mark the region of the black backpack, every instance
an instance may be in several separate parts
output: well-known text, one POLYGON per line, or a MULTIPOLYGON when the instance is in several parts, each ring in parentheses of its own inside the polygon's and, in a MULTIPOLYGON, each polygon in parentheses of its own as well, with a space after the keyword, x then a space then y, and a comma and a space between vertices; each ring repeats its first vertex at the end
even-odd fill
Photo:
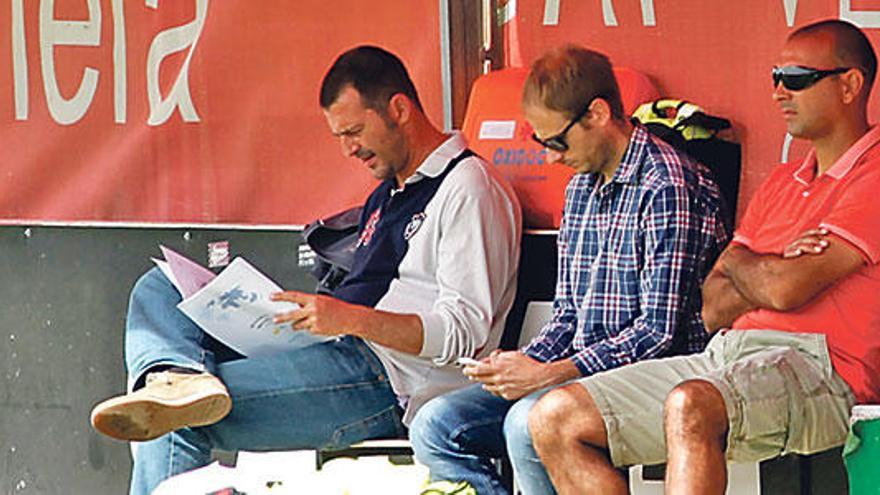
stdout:
POLYGON ((358 206, 341 212, 326 218, 317 220, 306 226, 303 235, 306 246, 300 246, 298 265, 302 268, 309 268, 309 272, 318 280, 316 291, 323 294, 331 294, 352 268, 353 261, 358 235, 358 230, 362 207, 358 206))
POLYGON ((741 144, 719 137, 719 132, 730 128, 731 124, 729 120, 707 114, 698 106, 683 100, 663 99, 641 105, 633 114, 632 120, 646 127, 650 133, 662 139, 675 148, 708 167, 720 189, 726 208, 726 220, 729 227, 733 227, 737 204, 741 165, 741 144))

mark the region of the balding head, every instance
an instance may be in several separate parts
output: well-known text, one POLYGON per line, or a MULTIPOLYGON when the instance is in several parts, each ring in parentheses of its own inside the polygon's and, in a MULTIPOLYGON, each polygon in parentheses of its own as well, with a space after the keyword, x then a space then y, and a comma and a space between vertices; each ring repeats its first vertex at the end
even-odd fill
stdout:
POLYGON ((832 53, 838 67, 851 67, 858 68, 864 76, 865 80, 863 97, 866 102, 876 77, 877 65, 877 59, 874 51, 869 41, 863 32, 855 26, 847 22, 838 20, 826 20, 801 27, 789 35, 788 40, 793 40, 804 37, 826 37, 832 45, 832 53))

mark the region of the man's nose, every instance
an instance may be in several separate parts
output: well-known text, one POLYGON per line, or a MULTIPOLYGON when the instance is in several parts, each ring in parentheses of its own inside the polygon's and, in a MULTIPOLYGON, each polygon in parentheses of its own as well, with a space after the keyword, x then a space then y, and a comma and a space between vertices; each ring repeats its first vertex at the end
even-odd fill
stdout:
POLYGON ((560 162, 563 159, 564 153, 553 150, 549 148, 545 148, 546 153, 545 157, 547 162, 551 164, 560 162))
POLYGON ((781 81, 774 86, 774 90, 772 96, 774 100, 778 101, 790 98, 791 94, 790 91, 785 88, 781 81))
POLYGON ((356 154, 360 148, 360 146, 356 139, 350 136, 340 136, 340 143, 342 151, 344 156, 350 157, 356 154))

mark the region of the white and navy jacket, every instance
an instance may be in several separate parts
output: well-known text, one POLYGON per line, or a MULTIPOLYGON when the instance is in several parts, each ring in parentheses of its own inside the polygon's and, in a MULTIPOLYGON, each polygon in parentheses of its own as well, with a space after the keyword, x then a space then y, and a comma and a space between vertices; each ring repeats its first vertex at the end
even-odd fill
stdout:
POLYGON ((494 169, 468 150, 460 134, 454 134, 426 158, 415 173, 400 188, 394 178, 382 182, 368 198, 360 221, 358 242, 351 272, 334 291, 334 296, 349 302, 395 313, 418 314, 423 324, 423 348, 418 356, 406 354, 371 342, 367 342, 385 366, 394 389, 406 407, 404 422, 408 424, 418 408, 432 397, 469 383, 452 363, 459 357, 483 357, 499 345, 508 311, 514 301, 521 231, 521 211, 513 191, 494 169))

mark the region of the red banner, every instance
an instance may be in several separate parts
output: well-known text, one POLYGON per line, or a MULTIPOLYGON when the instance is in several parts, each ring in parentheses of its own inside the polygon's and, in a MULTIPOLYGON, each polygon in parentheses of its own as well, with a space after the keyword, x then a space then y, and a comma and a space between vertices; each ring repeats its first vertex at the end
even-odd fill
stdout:
MULTIPOLYGON (((880 46, 880 0, 747 0, 725 1, 685 0, 509 0, 500 12, 505 22, 505 44, 510 65, 528 64, 546 50, 560 44, 573 42, 599 50, 609 55, 613 63, 642 71, 654 80, 662 95, 690 100, 708 111, 733 120, 738 140, 743 144, 743 174, 740 190, 740 212, 754 190, 780 160, 786 147, 785 127, 777 106, 773 101, 770 72, 787 34, 795 27, 823 18, 839 18, 851 21, 863 27, 877 50, 880 46)), ((796 141, 789 151, 792 158, 802 156, 805 145, 796 141)), ((870 117, 875 120, 879 112, 873 104, 870 117)))
POLYGON ((342 51, 362 43, 378 44, 398 54, 410 70, 428 113, 438 125, 442 125, 439 4, 434 0, 391 2, 289 0, 7 0, 0 9, 0 23, 7 35, 0 37, 0 150, 0 220, 129 221, 208 223, 301 224, 362 201, 374 182, 358 164, 343 158, 337 141, 331 136, 317 101, 320 82, 329 65, 342 51))

